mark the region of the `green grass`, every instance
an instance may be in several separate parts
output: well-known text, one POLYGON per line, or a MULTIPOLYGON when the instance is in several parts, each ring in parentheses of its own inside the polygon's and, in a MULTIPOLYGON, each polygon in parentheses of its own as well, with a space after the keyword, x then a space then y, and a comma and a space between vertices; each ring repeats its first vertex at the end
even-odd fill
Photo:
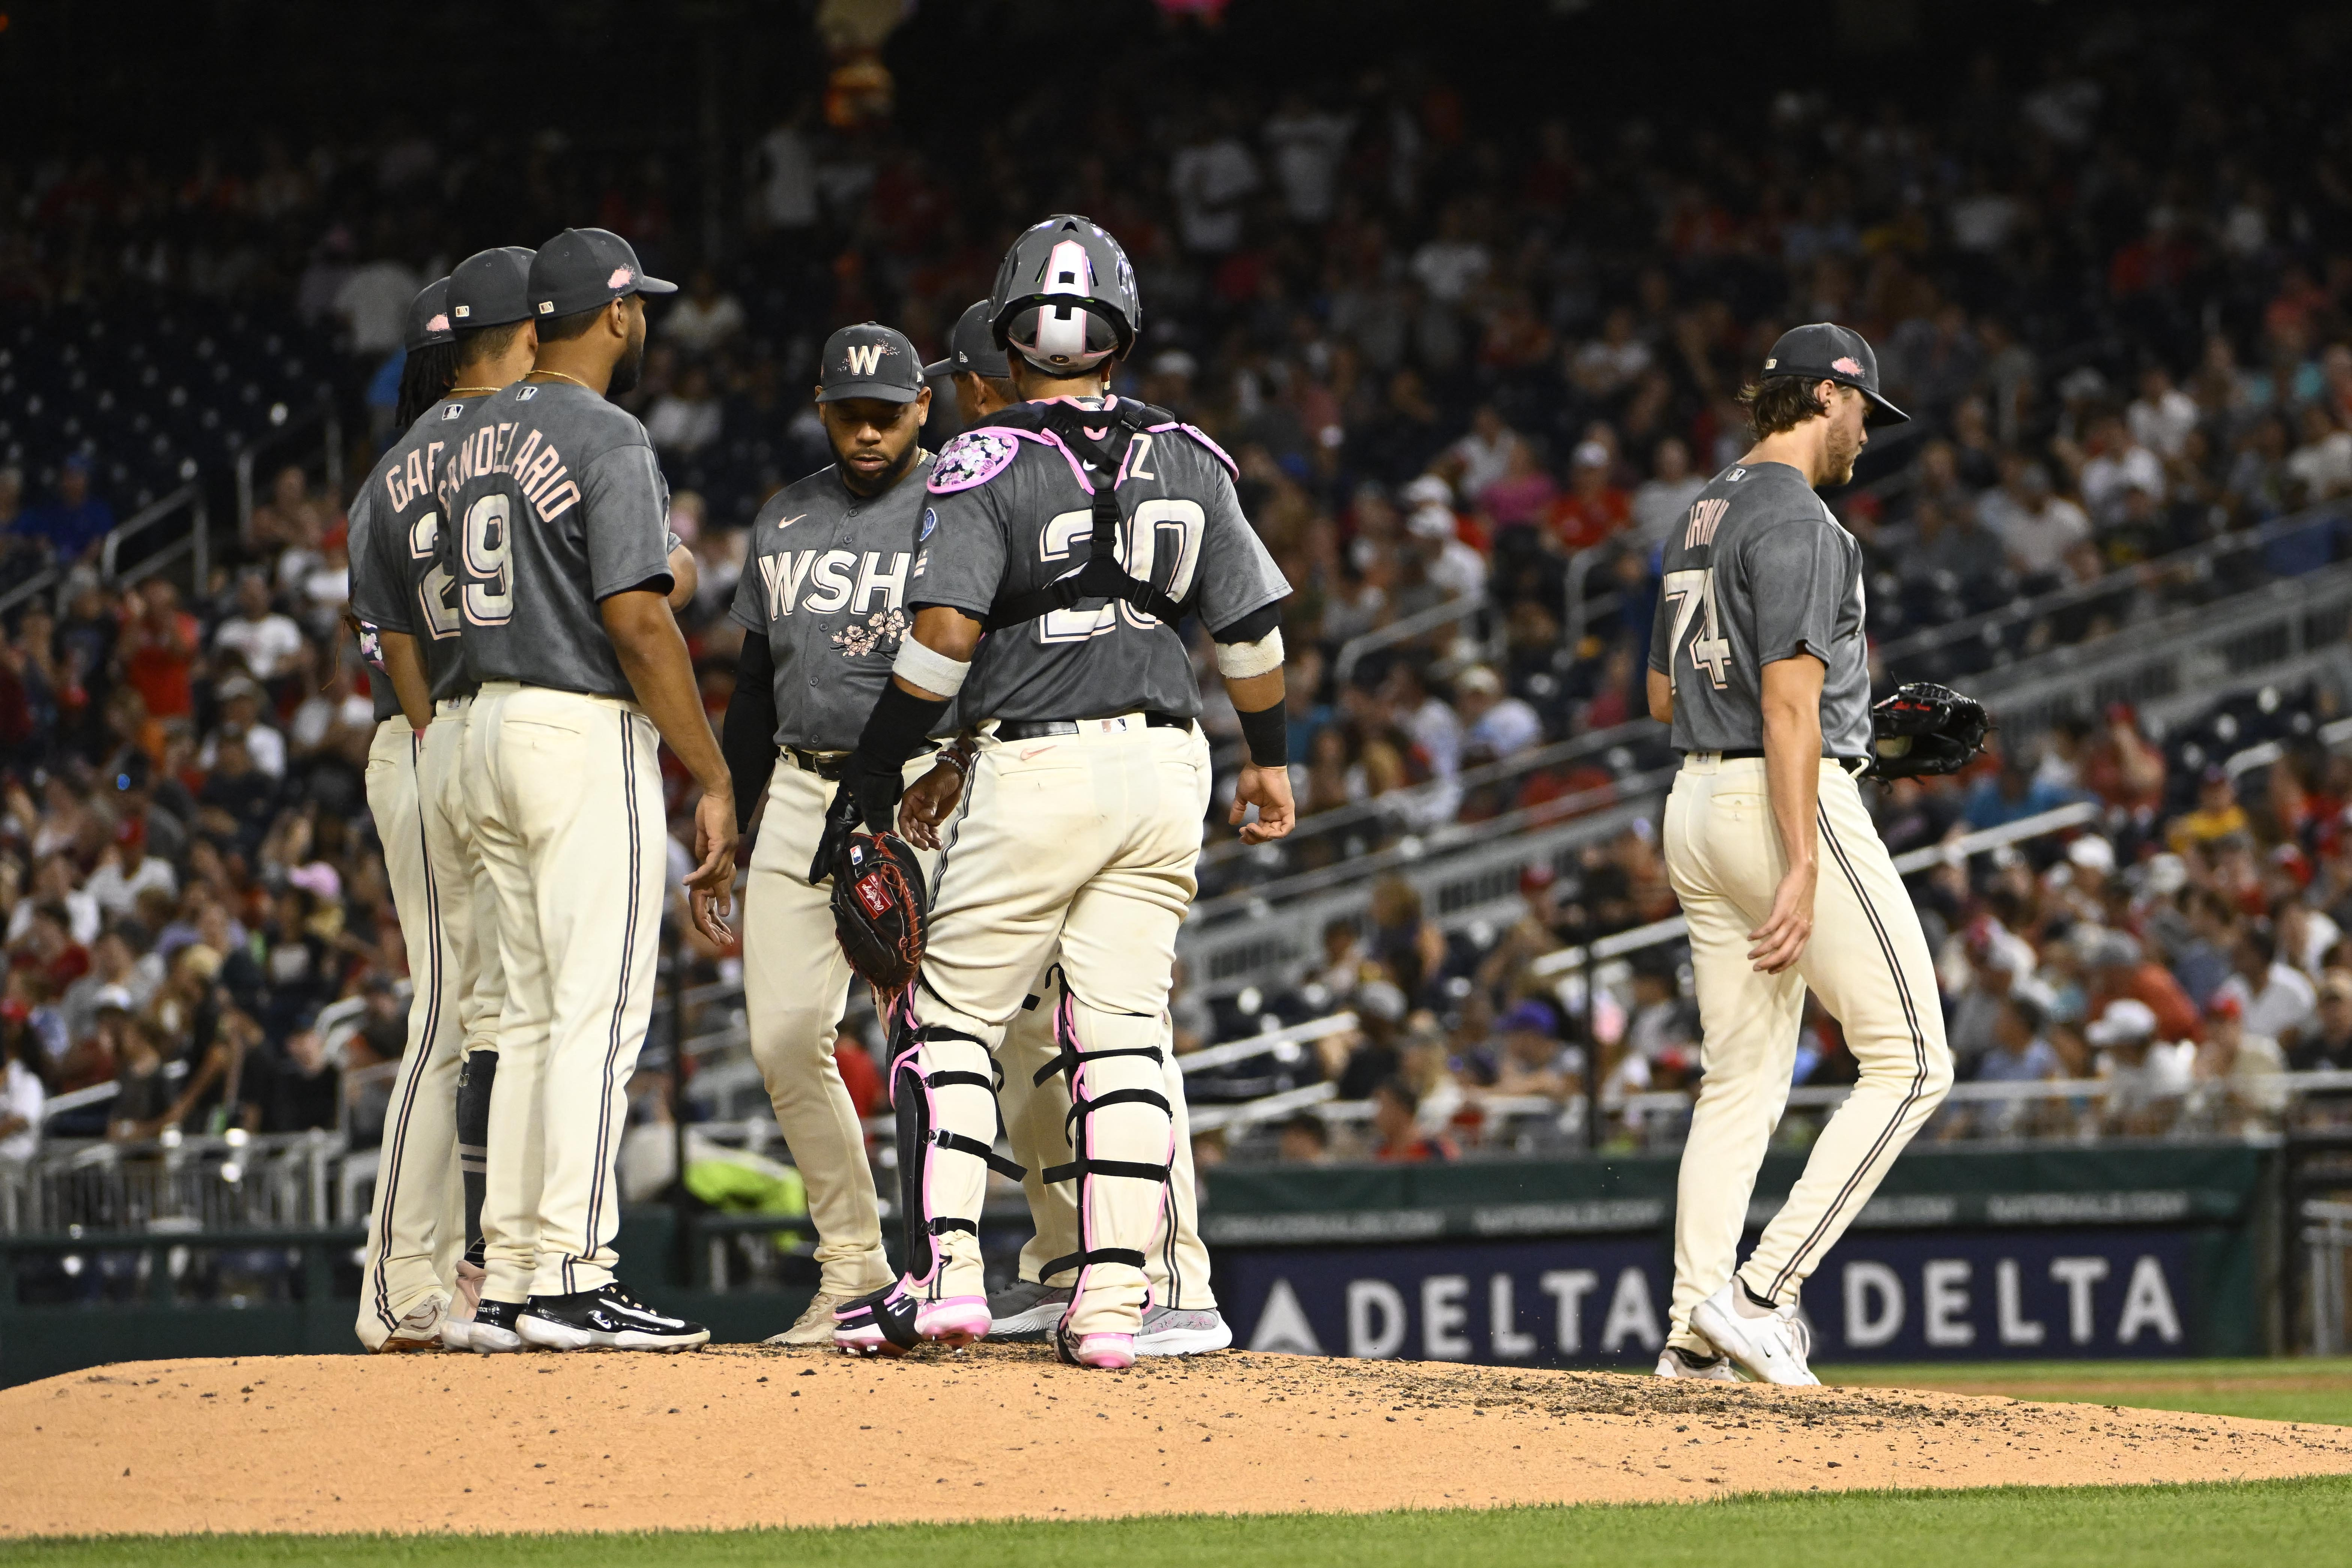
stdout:
POLYGON ((1826 1383, 1853 1385, 1902 1386, 2040 1400, 2074 1401, 2273 1420, 2352 1426, 2352 1358, 2308 1359, 2027 1363, 1825 1367, 1819 1370, 1826 1383))
POLYGON ((1619 1568, 1979 1568, 1990 1560, 2008 1568, 2085 1564, 2200 1568, 2263 1561, 2340 1561, 2352 1505, 2352 1479, 2197 1486, 1740 1497, 1714 1503, 1255 1518, 1220 1517, 592 1537, 425 1538, 257 1536, 0 1545, 0 1564, 65 1568, 225 1568, 299 1563, 342 1568, 698 1568, 701 1565, 789 1563, 794 1568, 933 1568, 958 1562, 1035 1568, 1095 1568, 1127 1558, 1161 1568, 1363 1568, 1474 1563, 1480 1568, 1550 1568, 1585 1561, 1619 1568))

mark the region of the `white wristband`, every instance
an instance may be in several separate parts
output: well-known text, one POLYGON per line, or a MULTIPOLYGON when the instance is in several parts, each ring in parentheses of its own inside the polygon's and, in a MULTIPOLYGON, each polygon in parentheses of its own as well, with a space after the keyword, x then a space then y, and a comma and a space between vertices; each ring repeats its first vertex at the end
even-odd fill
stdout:
POLYGON ((971 667, 970 662, 954 660, 919 643, 910 635, 903 638, 892 667, 893 672, 919 689, 945 697, 954 697, 963 685, 971 667))
POLYGON ((1244 679, 1264 674, 1279 668, 1284 665, 1285 656, 1281 629, 1277 626, 1256 642, 1217 643, 1215 647, 1216 663, 1221 675, 1228 679, 1244 679))

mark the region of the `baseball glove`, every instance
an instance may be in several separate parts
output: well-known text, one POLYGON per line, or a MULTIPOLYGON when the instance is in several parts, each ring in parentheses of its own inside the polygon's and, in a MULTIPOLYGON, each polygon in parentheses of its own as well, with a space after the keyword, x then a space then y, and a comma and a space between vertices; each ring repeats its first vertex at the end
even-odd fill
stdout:
POLYGON ((1909 682, 1873 706, 1874 757, 1867 776, 1885 779, 1948 774, 1959 771, 1981 753, 1992 721, 1982 704, 1940 684, 1909 682))
POLYGON ((924 879, 913 850, 896 835, 851 832, 843 836, 834 862, 830 901, 837 939, 851 967, 874 988, 878 1001, 886 1003, 910 984, 924 957, 928 929, 924 879))

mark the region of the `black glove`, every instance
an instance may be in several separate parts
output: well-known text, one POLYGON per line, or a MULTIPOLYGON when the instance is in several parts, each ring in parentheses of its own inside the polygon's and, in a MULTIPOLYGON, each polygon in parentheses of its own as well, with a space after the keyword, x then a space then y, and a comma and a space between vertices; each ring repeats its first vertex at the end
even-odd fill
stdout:
POLYGON ((1873 707, 1874 754, 1868 776, 1884 779, 1948 774, 1959 771, 1981 753, 1992 721, 1982 704, 1938 683, 1915 682, 1906 684, 1873 707))
POLYGON ((809 868, 808 879, 812 886, 820 884, 834 873, 844 847, 860 822, 854 792, 845 782, 837 790, 825 813, 820 840, 809 868))
POLYGON ((892 833, 866 835, 845 828, 832 869, 834 881, 830 900, 838 942, 850 966, 874 988, 878 1009, 887 1016, 890 1003, 911 981, 924 958, 929 921, 923 873, 912 849, 892 833))

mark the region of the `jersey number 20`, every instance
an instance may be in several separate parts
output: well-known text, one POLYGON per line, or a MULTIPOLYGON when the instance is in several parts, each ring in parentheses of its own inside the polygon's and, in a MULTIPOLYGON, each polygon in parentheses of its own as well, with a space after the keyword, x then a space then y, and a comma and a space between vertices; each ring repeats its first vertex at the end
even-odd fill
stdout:
MULTIPOLYGON (((1716 689, 1725 689, 1732 650, 1728 640, 1720 634, 1713 567, 1677 570, 1664 574, 1663 595, 1673 607, 1674 618, 1670 647, 1686 650, 1693 666, 1707 672, 1716 689), (1695 618, 1699 622, 1699 630, 1685 645, 1685 638, 1695 618)), ((1670 679, 1679 678, 1678 661, 1670 660, 1670 679)))
MULTIPOLYGON (((1174 552, 1162 592, 1181 603, 1189 594, 1197 567, 1206 513, 1197 502, 1182 498, 1155 498, 1142 501, 1124 524, 1116 553, 1129 575, 1147 582, 1153 582, 1165 532, 1174 552)), ((1055 610, 1039 618, 1039 641, 1049 644, 1084 641, 1114 631, 1121 622, 1146 630, 1161 623, 1122 601, 1094 609, 1055 610)), ((1091 510, 1074 510, 1056 515, 1045 525, 1040 541, 1040 561, 1049 563, 1069 559, 1076 542, 1089 537, 1093 526, 1091 510)))

